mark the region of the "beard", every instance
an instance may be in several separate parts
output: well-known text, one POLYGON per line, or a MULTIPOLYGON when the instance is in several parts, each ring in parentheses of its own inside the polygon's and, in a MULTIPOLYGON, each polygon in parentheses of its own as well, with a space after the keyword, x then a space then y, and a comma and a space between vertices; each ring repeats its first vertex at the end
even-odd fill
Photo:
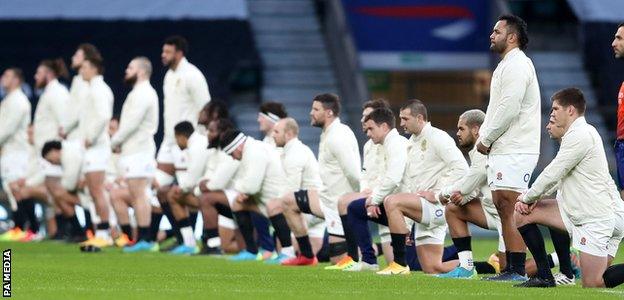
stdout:
POLYGON ((164 67, 171 68, 171 66, 173 63, 174 59, 166 60, 167 59, 163 59, 161 60, 164 67))
POLYGON ((503 53, 506 47, 506 44, 503 42, 498 42, 500 43, 495 42, 490 44, 490 51, 498 54, 503 53))
POLYGON ((208 142, 208 149, 217 149, 219 146, 220 141, 218 133, 215 138, 211 139, 209 137, 208 142))
POLYGON ((44 81, 36 82, 35 84, 35 88, 38 89, 42 89, 46 87, 48 83, 46 80, 42 80, 44 81))
POLYGON ((324 127, 325 123, 321 121, 319 121, 311 120, 311 126, 320 128, 324 127))
POLYGON ((129 77, 125 77, 124 79, 124 83, 126 86, 133 87, 137 80, 138 79, 136 74, 134 75, 129 77))
POLYGON ((474 148, 476 140, 469 136, 459 141, 459 145, 462 149, 467 150, 472 150, 472 148, 474 148))
POLYGON ((78 72, 81 66, 81 64, 74 64, 72 61, 71 68, 72 69, 76 72, 78 72))

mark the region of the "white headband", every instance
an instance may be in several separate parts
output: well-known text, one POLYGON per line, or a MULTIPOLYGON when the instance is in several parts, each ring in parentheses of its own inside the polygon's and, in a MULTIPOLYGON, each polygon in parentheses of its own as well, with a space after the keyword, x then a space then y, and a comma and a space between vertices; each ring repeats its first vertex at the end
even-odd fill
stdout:
POLYGON ((230 155, 236 148, 245 142, 246 138, 245 134, 241 133, 239 133, 234 139, 231 143, 224 147, 223 150, 226 154, 230 155))
POLYGON ((280 119, 280 117, 270 112, 267 113, 259 112, 260 115, 266 118, 270 121, 274 123, 277 123, 280 119))

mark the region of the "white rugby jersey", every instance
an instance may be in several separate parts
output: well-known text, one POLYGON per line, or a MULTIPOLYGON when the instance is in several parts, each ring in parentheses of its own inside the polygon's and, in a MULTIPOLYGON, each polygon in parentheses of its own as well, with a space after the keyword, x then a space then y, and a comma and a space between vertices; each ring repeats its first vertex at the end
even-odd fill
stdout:
POLYGON ((187 143, 187 147, 183 153, 186 155, 186 164, 187 168, 178 179, 179 187, 185 192, 190 192, 199 182, 204 173, 209 153, 207 149, 208 144, 207 137, 195 131, 189 138, 187 143))
POLYGON ((29 148, 27 133, 27 128, 31 121, 31 103, 19 87, 6 95, 0 103, 0 152, 4 154, 11 152, 27 152, 29 148))
POLYGON ((36 107, 34 119, 33 123, 34 145, 37 151, 40 151, 45 143, 52 140, 61 140, 57 130, 62 127, 62 123, 68 115, 67 113, 70 96, 68 89, 56 79, 47 84, 38 100, 36 107))
POLYGON ((111 139, 111 147, 114 148, 121 146, 121 155, 128 155, 138 153, 144 153, 155 156, 156 146, 154 140, 154 135, 157 131, 159 114, 158 99, 157 93, 148 80, 140 82, 136 83, 124 102, 120 118, 119 129, 111 139))
POLYGON ((164 140, 169 143, 175 144, 174 131, 174 126, 183 121, 190 121, 195 127, 197 124, 199 113, 205 104, 209 102, 211 98, 209 92, 207 83, 205 77, 198 68, 183 58, 179 63, 175 70, 169 69, 166 73, 163 86, 164 96, 164 140))
POLYGON ((79 121, 79 117, 81 113, 82 102, 84 101, 88 90, 88 83, 82 79, 81 75, 75 75, 72 80, 69 92, 70 96, 67 107, 65 119, 62 125, 68 140, 73 140, 82 138, 78 129, 79 121))
POLYGON ((610 175, 601 137, 594 127, 586 122, 585 117, 579 117, 570 126, 568 130, 561 139, 561 146, 556 156, 537 178, 531 187, 523 197, 523 202, 530 203, 537 201, 547 192, 558 186, 558 194, 559 204, 574 225, 581 225, 588 222, 597 222, 609 219, 614 217, 614 201, 621 201, 621 199, 614 199, 618 192, 613 190, 615 186, 610 175))
POLYGON ((379 169, 384 169, 383 173, 379 174, 380 177, 379 184, 373 187, 371 201, 375 204, 381 204, 386 196, 396 192, 400 185, 404 174, 405 166, 407 163, 407 152, 408 142, 406 138, 400 135, 396 129, 392 129, 386 136, 383 142, 383 145, 385 157, 385 165, 379 169))
POLYGON ((381 178, 381 174, 385 171, 386 159, 385 151, 383 145, 374 143, 370 138, 365 144, 363 148, 363 163, 360 181, 360 191, 371 190, 371 192, 373 187, 378 185, 381 178))
POLYGON ((83 139, 90 142, 92 147, 103 147, 110 148, 110 138, 107 130, 109 122, 112 116, 114 97, 112 91, 108 85, 104 82, 103 77, 100 75, 93 78, 87 85, 87 91, 84 100, 81 101, 79 121, 79 130, 83 139))
MULTIPOLYGON (((199 181, 204 180, 208 180, 205 185, 210 191, 219 191, 232 187, 234 177, 238 168, 239 162, 231 157, 231 156, 220 150, 215 148, 211 148, 207 150, 207 156, 203 174, 199 181)), ((199 196, 201 192, 199 185, 194 188, 194 195, 199 196)))
POLYGON ((319 165, 311 149, 297 138, 293 138, 284 145, 282 154, 281 155, 283 167, 287 178, 288 188, 288 192, 294 192, 302 189, 305 190, 312 190, 321 191, 322 187, 322 182, 320 174, 319 165))
POLYGON ((204 178, 209 180, 206 185, 207 188, 212 191, 225 190, 223 189, 233 188, 235 177, 239 169, 240 163, 239 161, 234 159, 223 151, 221 150, 215 150, 213 154, 209 156, 208 160, 207 173, 205 173, 204 178), (214 170, 209 175, 210 170, 214 170))
POLYGON ((242 160, 241 158, 239 169, 234 185, 234 189, 240 193, 256 197, 256 200, 262 203, 266 203, 272 199, 276 199, 284 195, 287 189, 287 179, 278 153, 275 148, 263 142, 247 137, 244 146, 242 160))
POLYGON ((437 192, 442 188, 448 185, 452 185, 461 180, 468 169, 468 165, 460 150, 456 146, 454 140, 444 131, 434 127, 428 121, 419 135, 410 136, 408 147, 408 160, 401 185, 401 191, 405 192, 414 193, 423 190, 431 190, 437 192))
POLYGON ((351 129, 346 125, 341 123, 338 117, 328 127, 324 129, 320 137, 319 150, 319 158, 318 158, 321 176, 324 186, 324 190, 323 194, 327 196, 329 201, 336 202, 343 195, 354 192, 359 191, 360 171, 360 157, 357 140, 351 129))
POLYGON ((493 73, 490 90, 490 98, 484 122, 481 127, 480 140, 486 146, 491 147, 490 154, 539 154, 541 117, 541 100, 538 80, 532 61, 517 47, 506 54, 493 73))

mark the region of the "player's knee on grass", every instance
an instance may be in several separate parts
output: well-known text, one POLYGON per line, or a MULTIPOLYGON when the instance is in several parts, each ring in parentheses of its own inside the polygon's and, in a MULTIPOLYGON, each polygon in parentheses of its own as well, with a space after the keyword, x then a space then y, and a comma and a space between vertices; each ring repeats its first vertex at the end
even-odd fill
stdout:
POLYGON ((423 261, 421 260, 420 262, 422 269, 423 272, 427 274, 437 274, 442 272, 442 269, 440 265, 441 262, 427 261, 423 261))
POLYGON ((605 287, 604 280, 602 276, 602 274, 598 275, 590 276, 589 274, 583 273, 582 282, 582 286, 585 288, 601 288, 605 287))

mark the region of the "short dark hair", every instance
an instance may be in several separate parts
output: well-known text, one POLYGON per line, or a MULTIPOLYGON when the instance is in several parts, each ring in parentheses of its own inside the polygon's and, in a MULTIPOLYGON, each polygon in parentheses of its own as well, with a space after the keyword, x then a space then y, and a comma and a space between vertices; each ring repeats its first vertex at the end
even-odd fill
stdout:
POLYGON ((94 59, 98 60, 103 61, 102 55, 101 54, 99 50, 93 44, 87 43, 83 43, 78 46, 78 49, 82 50, 84 55, 85 60, 86 59, 94 59))
POLYGON ((512 31, 517 34, 518 38, 519 47, 521 50, 525 50, 529 42, 527 24, 523 19, 515 15, 507 14, 508 15, 503 15, 498 18, 499 21, 506 21, 506 25, 512 31))
POLYGON ((17 67, 11 67, 6 70, 14 73, 14 77, 15 75, 18 79, 20 83, 20 84, 24 82, 24 77, 22 69, 17 67))
POLYGON ((174 134, 177 135, 182 135, 188 138, 189 137, 193 134, 194 130, 193 124, 188 121, 183 121, 174 126, 174 134))
POLYGON ((566 88, 558 91, 551 97, 551 101, 555 101, 559 104, 565 107, 572 106, 576 109, 579 115, 584 115, 586 108, 586 101, 584 97, 583 92, 578 88, 572 87, 570 88, 566 88))
POLYGON ((390 104, 389 104, 388 100, 381 98, 377 98, 379 99, 373 99, 365 102, 362 107, 363 110, 367 108, 377 109, 382 108, 390 108, 390 104))
POLYGON ((172 35, 174 36, 170 36, 165 39, 164 44, 169 45, 173 45, 177 51, 181 51, 185 56, 188 52, 188 44, 187 40, 183 37, 179 35, 172 35))
POLYGON ((61 142, 56 140, 51 140, 53 141, 49 141, 45 142, 42 148, 41 156, 44 157, 50 152, 54 150, 61 150, 62 148, 62 144, 61 142))
POLYGON ((265 114, 271 113, 279 117, 280 119, 288 117, 288 115, 284 105, 282 103, 278 102, 271 101, 269 102, 265 102, 260 105, 260 112, 261 112, 265 114))
POLYGON ((376 124, 379 126, 384 123, 386 124, 392 129, 396 127, 396 119, 394 113, 388 108, 379 108, 374 110, 371 113, 365 117, 364 122, 371 120, 376 124))
POLYGON ((410 109, 410 114, 415 117, 418 115, 422 115, 424 120, 427 121, 428 119, 428 115, 427 110, 423 102, 417 99, 411 99, 413 100, 408 100, 406 104, 404 104, 401 108, 401 110, 410 109))
POLYGON ((99 74, 103 74, 104 73, 104 69, 102 60, 101 59, 91 58, 85 58, 84 62, 89 62, 90 64, 96 68, 99 74))
POLYGON ((313 102, 316 101, 321 102, 323 108, 327 110, 331 110, 336 117, 338 117, 340 113, 341 109, 341 105, 339 96, 335 94, 331 93, 326 93, 317 95, 313 98, 313 102))
POLYGON ((45 67, 52 71, 56 77, 67 78, 69 77, 69 73, 64 61, 62 58, 58 58, 54 59, 45 59, 41 61, 40 65, 45 67))

